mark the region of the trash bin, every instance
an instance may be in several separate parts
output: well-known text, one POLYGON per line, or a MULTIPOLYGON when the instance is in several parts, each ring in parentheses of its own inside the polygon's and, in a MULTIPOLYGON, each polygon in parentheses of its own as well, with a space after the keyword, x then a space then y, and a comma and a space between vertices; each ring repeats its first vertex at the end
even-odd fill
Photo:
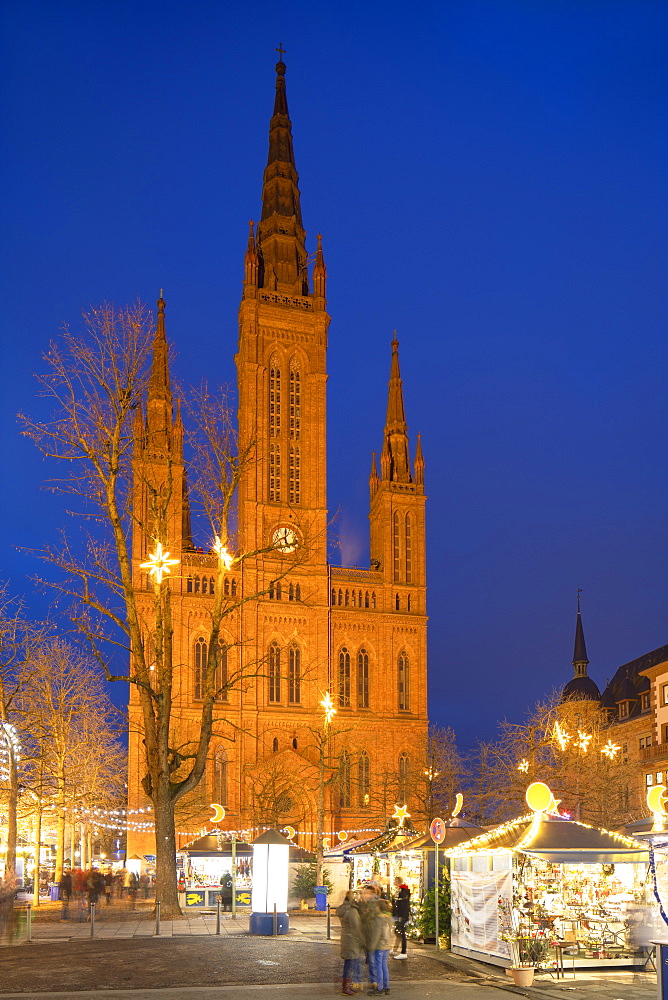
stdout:
POLYGON ((315 908, 319 911, 325 911, 327 904, 327 894, 328 890, 326 886, 315 886, 314 891, 316 904, 315 908))
POLYGON ((60 892, 58 884, 50 884, 50 901, 54 902, 59 900, 60 896, 60 892))

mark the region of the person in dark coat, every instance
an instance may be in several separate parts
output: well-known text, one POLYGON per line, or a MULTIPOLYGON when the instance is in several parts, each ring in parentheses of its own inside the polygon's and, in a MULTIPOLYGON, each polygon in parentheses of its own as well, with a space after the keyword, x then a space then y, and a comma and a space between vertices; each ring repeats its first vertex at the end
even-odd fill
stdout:
POLYGON ((360 916, 359 905, 355 899, 353 891, 349 890, 346 894, 342 903, 337 907, 336 914, 341 923, 341 935, 340 944, 341 956, 344 960, 341 991, 343 995, 353 995, 362 988, 361 970, 362 960, 365 954, 365 944, 360 916))
POLYGON ((406 926, 410 918, 410 900, 411 894, 410 889, 398 875, 394 880, 395 892, 392 907, 392 912, 395 922, 395 932, 401 947, 401 951, 393 954, 393 959, 407 959, 407 951, 406 926))

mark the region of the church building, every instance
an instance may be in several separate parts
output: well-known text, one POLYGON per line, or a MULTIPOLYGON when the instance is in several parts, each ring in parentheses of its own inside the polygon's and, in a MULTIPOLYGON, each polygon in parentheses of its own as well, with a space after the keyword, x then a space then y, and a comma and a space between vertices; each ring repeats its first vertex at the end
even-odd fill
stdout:
MULTIPOLYGON (((236 680, 214 705, 215 720, 206 776, 176 812, 181 844, 213 826, 211 802, 225 809, 220 830, 256 832, 261 825, 293 826, 301 846, 313 846, 319 794, 324 794, 326 835, 383 828, 398 803, 420 819, 420 781, 424 782, 427 730, 427 646, 424 464, 419 437, 411 458, 396 337, 390 345, 387 411, 378 415, 379 462, 372 456, 370 482, 370 564, 368 568, 334 566, 328 555, 326 412, 328 317, 326 309, 326 267, 320 235, 312 258, 308 258, 285 83, 286 66, 281 58, 276 67, 276 88, 259 224, 251 223, 246 251, 236 354, 239 442, 253 442, 253 461, 246 466, 238 489, 237 522, 231 548, 244 557, 232 565, 222 585, 231 607, 223 622, 220 669, 236 680), (336 712, 327 728, 323 703, 328 694, 336 712)), ((217 554, 193 546, 181 414, 171 392, 165 324, 165 301, 159 298, 150 388, 135 436, 135 462, 170 468, 173 482, 167 548, 179 562, 170 578, 176 665, 174 718, 184 743, 198 724, 216 573, 217 554)), ((142 789, 143 763, 139 704, 131 692, 128 807, 133 811, 150 805, 142 789)), ((147 603, 151 600, 151 583, 141 568, 154 542, 140 527, 133 537, 133 571, 147 603)), ((128 831, 128 853, 154 853, 153 831, 128 831)), ((142 504, 141 483, 135 483, 135 503, 142 504)), ((332 392, 345 392, 345 386, 332 384, 332 392)))

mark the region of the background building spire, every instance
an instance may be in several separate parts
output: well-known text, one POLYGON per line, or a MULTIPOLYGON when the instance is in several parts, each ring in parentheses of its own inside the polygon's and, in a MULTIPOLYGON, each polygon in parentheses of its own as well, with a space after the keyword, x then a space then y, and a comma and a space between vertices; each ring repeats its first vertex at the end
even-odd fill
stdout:
POLYGON ((402 382, 400 374, 398 349, 399 343, 395 334, 392 344, 392 356, 385 430, 385 441, 383 450, 389 458, 384 465, 381 457, 383 479, 398 482, 411 482, 407 429, 404 408, 402 382))

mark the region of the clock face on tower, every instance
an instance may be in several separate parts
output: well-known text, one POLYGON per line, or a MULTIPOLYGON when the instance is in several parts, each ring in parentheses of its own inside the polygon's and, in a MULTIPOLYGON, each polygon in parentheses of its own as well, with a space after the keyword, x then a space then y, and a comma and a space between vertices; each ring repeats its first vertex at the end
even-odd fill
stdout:
POLYGON ((287 553, 294 551, 297 547, 299 543, 298 537, 295 531, 288 527, 279 527, 274 532, 272 536, 272 543, 275 548, 282 552, 287 553))

